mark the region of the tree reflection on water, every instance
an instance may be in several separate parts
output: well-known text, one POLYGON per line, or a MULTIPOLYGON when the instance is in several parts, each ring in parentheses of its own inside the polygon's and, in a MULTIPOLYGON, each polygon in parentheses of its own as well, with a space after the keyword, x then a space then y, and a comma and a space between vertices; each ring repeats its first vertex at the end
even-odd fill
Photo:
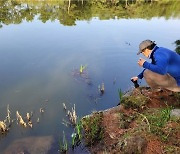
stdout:
POLYGON ((34 1, 22 0, 14 0, 8 1, 2 0, 0 3, 0 28, 2 28, 4 23, 5 25, 14 24, 20 24, 24 20, 29 22, 33 20, 37 15, 39 20, 40 20, 44 23, 49 20, 52 21, 58 20, 62 25, 71 26, 76 25, 76 21, 81 20, 91 20, 92 17, 97 17, 101 20, 107 19, 124 18, 137 18, 150 19, 153 17, 164 17, 168 19, 172 17, 174 18, 178 18, 180 13, 180 4, 178 0, 175 1, 165 0, 160 1, 146 0, 139 1, 135 0, 87 0, 62 0, 56 1, 52 0, 44 1, 38 1, 32 0, 34 1))

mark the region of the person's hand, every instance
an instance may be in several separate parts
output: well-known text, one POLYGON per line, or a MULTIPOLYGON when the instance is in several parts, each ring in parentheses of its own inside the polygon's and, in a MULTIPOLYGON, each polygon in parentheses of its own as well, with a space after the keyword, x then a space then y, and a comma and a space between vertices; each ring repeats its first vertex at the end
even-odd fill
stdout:
POLYGON ((139 66, 141 66, 141 68, 146 60, 142 58, 141 57, 138 61, 139 66))
POLYGON ((138 77, 132 77, 131 80, 136 81, 138 80, 138 77))

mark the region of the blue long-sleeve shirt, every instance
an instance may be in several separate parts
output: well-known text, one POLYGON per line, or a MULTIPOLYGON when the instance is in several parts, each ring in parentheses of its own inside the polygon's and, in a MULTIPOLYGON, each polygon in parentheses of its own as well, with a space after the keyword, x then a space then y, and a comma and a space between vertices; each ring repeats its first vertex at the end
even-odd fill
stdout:
POLYGON ((143 67, 144 68, 145 68, 138 76, 139 79, 141 79, 143 78, 143 74, 145 70, 146 69, 147 69, 159 74, 164 75, 168 73, 169 74, 173 77, 174 77, 177 82, 177 83, 180 87, 180 55, 177 54, 177 53, 170 50, 162 47, 158 47, 156 46, 153 50, 150 56, 150 59, 152 59, 152 62, 150 63, 146 61, 144 62, 143 67))

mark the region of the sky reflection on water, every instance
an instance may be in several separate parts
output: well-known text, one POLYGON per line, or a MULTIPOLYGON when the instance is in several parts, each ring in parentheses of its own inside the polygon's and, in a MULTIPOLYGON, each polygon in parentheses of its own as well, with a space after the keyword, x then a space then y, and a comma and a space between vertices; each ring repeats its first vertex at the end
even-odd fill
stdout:
POLYGON ((81 117, 92 112, 92 110, 100 110, 109 108, 117 105, 119 100, 118 95, 118 89, 120 88, 124 91, 129 89, 133 85, 130 81, 131 77, 138 74, 142 69, 137 64, 138 57, 136 54, 138 50, 138 45, 142 40, 147 39, 155 40, 157 44, 174 50, 175 46, 173 42, 179 38, 180 34, 179 28, 180 26, 180 19, 172 19, 166 20, 163 18, 154 18, 150 20, 138 19, 132 19, 100 20, 96 17, 89 21, 77 21, 75 26, 71 27, 60 25, 58 21, 43 23, 37 19, 29 23, 25 21, 18 25, 12 25, 4 26, 0 30, 0 116, 1 120, 5 117, 7 104, 9 104, 14 118, 15 118, 15 111, 19 110, 24 116, 26 112, 34 111, 34 115, 35 119, 40 117, 40 123, 35 125, 33 130, 19 130, 17 126, 12 128, 9 134, 4 138, 0 140, 0 149, 4 150, 6 146, 14 140, 21 137, 30 136, 62 135, 62 130, 69 130, 61 124, 63 118, 67 118, 62 108, 62 103, 65 102, 70 108, 76 103, 77 114, 81 117), (89 85, 83 80, 78 80, 72 74, 75 69, 79 69, 81 64, 87 64, 87 68, 88 76, 93 85, 89 85), (101 98, 98 93, 98 84, 105 83, 105 93, 101 98), (42 106, 46 109, 44 115, 40 115, 39 110, 42 106), (96 103, 92 98, 98 98, 96 103))

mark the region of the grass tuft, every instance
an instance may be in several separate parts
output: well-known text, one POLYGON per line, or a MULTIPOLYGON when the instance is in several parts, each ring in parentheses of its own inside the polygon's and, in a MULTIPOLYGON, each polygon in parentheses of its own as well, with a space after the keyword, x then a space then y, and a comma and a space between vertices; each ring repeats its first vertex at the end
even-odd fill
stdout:
POLYGON ((90 117, 87 117, 82 119, 82 124, 84 131, 84 135, 85 141, 87 145, 91 145, 90 146, 95 144, 103 139, 103 136, 104 132, 102 127, 101 126, 102 121, 103 117, 103 113, 101 112, 95 112, 97 113, 92 113, 94 114, 90 117))

